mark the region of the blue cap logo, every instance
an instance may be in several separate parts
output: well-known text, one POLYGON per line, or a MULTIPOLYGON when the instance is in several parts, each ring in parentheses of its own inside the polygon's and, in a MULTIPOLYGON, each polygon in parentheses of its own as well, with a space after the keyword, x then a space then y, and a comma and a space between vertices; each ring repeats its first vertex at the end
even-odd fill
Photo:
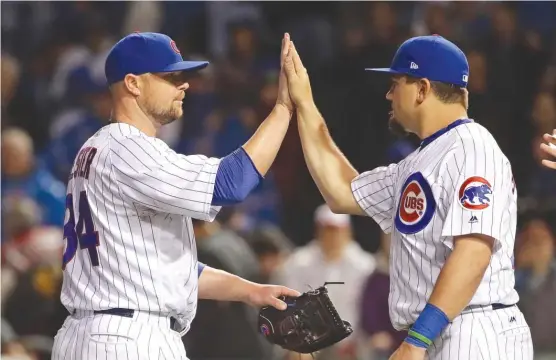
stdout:
POLYGON ((174 40, 171 40, 170 43, 171 48, 176 52, 176 53, 181 55, 181 53, 176 44, 174 40))

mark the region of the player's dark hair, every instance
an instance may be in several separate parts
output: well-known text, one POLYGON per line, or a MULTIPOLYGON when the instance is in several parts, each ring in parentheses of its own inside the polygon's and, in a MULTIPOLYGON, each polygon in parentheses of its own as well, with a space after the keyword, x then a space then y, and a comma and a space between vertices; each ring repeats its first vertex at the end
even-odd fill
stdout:
POLYGON ((431 87, 433 91, 440 101, 446 103, 457 103, 461 102, 465 96, 465 89, 461 88, 454 85, 435 81, 431 81, 431 87))
MULTIPOLYGON (((466 100, 466 91, 465 89, 452 84, 445 83, 436 81, 430 81, 432 91, 440 101, 447 104, 451 104, 460 103, 467 107, 466 100)), ((407 83, 414 83, 420 81, 421 79, 409 76, 406 76, 407 83)))

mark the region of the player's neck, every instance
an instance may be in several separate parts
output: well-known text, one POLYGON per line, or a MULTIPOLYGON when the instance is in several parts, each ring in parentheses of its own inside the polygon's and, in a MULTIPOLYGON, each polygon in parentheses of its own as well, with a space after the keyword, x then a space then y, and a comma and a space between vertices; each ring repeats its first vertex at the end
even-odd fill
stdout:
POLYGON ((466 110, 458 106, 459 107, 453 106, 455 107, 445 107, 448 109, 444 109, 437 112, 431 112, 431 114, 420 119, 417 128, 416 134, 421 140, 425 139, 440 130, 448 126, 456 120, 469 118, 466 110))
POLYGON ((125 123, 130 125, 136 128, 148 136, 155 137, 157 133, 158 127, 156 126, 156 122, 149 118, 139 107, 135 106, 126 106, 126 104, 116 104, 114 108, 112 115, 112 119, 120 123, 125 123))

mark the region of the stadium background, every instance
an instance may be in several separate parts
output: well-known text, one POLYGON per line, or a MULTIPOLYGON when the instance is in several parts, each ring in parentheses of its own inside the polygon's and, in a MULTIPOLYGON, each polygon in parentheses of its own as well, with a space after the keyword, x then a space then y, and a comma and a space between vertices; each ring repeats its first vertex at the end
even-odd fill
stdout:
MULTIPOLYGON (((103 77, 105 53, 121 37, 134 31, 161 31, 174 38, 186 58, 211 60, 211 65, 193 80, 186 96, 183 118, 166 127, 159 136, 177 151, 222 157, 243 143, 275 104, 280 40, 284 31, 290 32, 310 74, 316 101, 336 142, 359 171, 403 159, 418 143, 415 138, 396 139, 387 132, 388 103, 384 98, 389 79, 364 73, 363 68, 388 65, 398 45, 409 36, 435 33, 447 37, 465 50, 470 63, 470 116, 490 130, 512 163, 519 194, 519 224, 515 258, 517 286, 522 298, 520 304, 532 328, 538 359, 556 359, 556 274, 554 216, 556 173, 540 168, 539 136, 556 128, 556 2, 260 2, 79 2, 2 2, 1 98, 2 102, 2 359, 47 359, 51 341, 66 314, 59 303, 61 234, 64 216, 65 185, 75 154, 85 140, 109 121, 110 103, 103 77)), ((341 311, 357 324, 357 336, 318 356, 323 359, 385 359, 400 337, 390 329, 386 315, 388 282, 383 246, 388 241, 370 219, 336 217, 323 210, 314 212, 323 202, 306 169, 294 120, 267 181, 242 205, 223 211, 216 224, 195 223, 201 260, 256 281, 294 282, 291 269, 299 269, 303 290, 322 281, 347 281, 335 294, 341 311), (354 299, 345 303, 339 294, 354 299)), ((184 338, 191 359, 277 359, 289 356, 269 347, 256 332, 253 310, 238 304, 203 302, 190 334, 184 338)))

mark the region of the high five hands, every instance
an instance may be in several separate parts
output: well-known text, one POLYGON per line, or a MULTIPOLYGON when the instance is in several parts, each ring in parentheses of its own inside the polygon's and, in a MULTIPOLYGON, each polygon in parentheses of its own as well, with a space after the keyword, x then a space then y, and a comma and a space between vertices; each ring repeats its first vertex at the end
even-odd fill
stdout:
POLYGON ((293 42, 287 32, 282 40, 281 67, 279 83, 279 93, 277 103, 286 106, 291 112, 296 107, 308 106, 313 104, 313 97, 308 73, 302 62, 293 42))

